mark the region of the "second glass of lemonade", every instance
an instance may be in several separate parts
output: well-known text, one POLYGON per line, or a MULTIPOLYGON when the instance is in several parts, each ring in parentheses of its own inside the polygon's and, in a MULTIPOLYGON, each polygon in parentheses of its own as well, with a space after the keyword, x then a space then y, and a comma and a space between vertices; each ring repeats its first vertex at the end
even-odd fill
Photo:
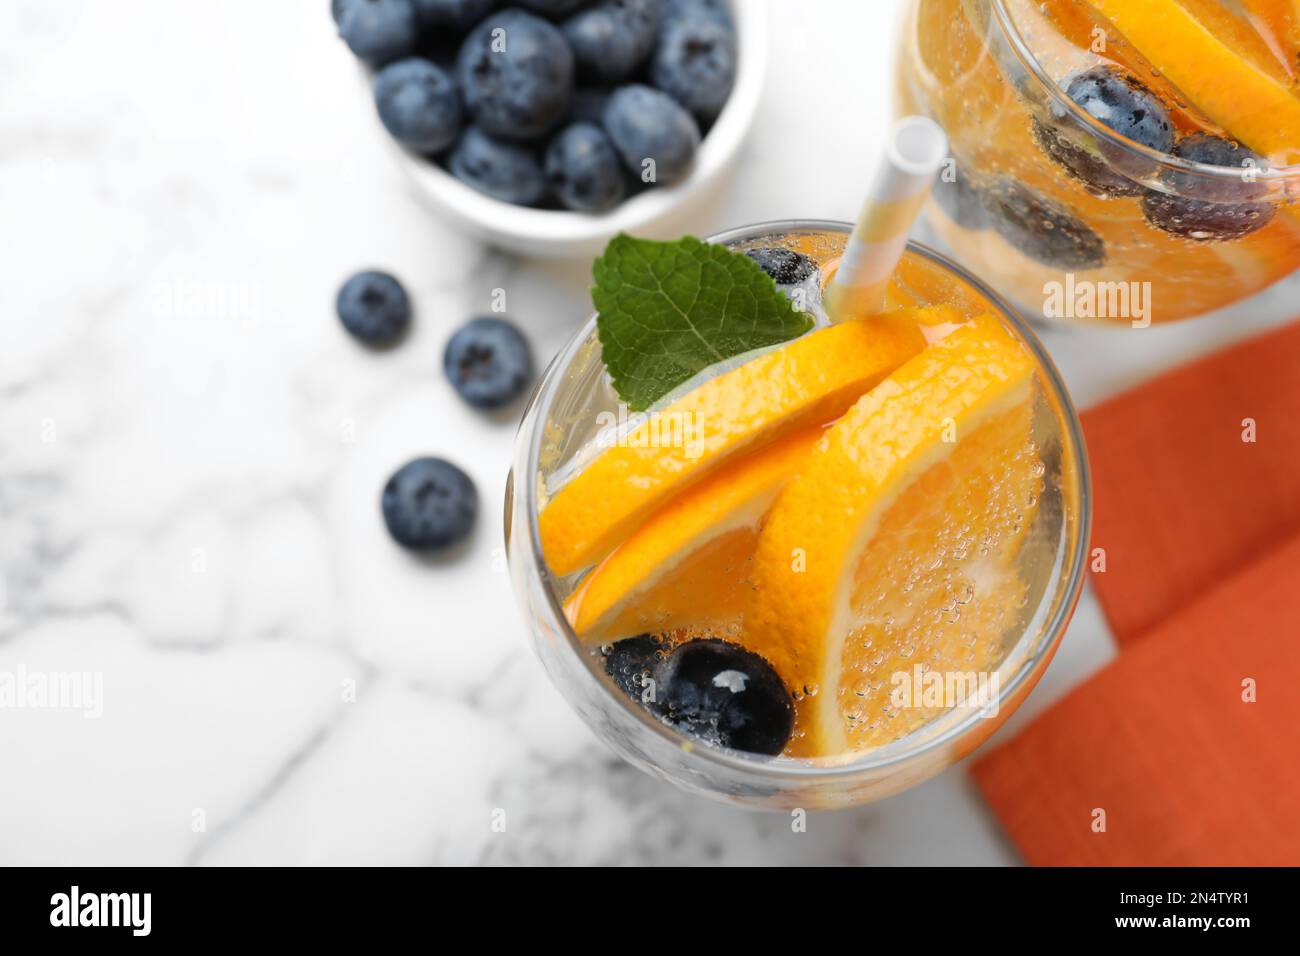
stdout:
POLYGON ((1197 316, 1252 295, 1300 267, 1300 12, 1293 3, 1224 2, 1220 0, 912 0, 903 21, 897 84, 899 113, 929 115, 946 130, 955 164, 936 187, 927 217, 955 256, 1032 315, 1069 321, 1143 325, 1197 316))
MULTIPOLYGON (((845 246, 849 224, 791 220, 734 230, 710 241, 755 261, 807 318, 807 330, 783 342, 712 363, 640 412, 628 412, 605 351, 628 347, 589 322, 551 364, 525 412, 507 492, 506 535, 512 578, 537 652, 554 684, 595 732, 619 754, 653 775, 716 799, 764 807, 834 808, 874 800, 934 775, 986 739, 1038 681, 1063 632, 1080 590, 1090 517, 1087 467, 1077 419, 1052 362, 1016 314, 969 274, 922 246, 908 246, 881 314, 831 325, 821 306, 821 293, 845 246)), ((709 339, 709 330, 685 323, 681 349, 709 339)), ((695 291, 734 306, 735 286, 695 291)), ((773 284, 743 261, 730 274, 773 284)))

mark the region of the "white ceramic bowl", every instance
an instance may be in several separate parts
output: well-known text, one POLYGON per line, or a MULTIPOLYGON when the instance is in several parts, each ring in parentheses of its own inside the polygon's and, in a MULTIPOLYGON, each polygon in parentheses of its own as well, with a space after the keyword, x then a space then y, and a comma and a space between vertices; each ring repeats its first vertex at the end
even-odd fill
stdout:
MULTIPOLYGON (((724 109, 703 140, 690 175, 675 184, 646 190, 607 212, 596 214, 526 208, 495 200, 464 185, 431 160, 403 148, 385 131, 372 105, 375 126, 430 207, 473 237, 510 251, 543 258, 587 258, 596 256, 612 236, 621 231, 653 238, 669 238, 709 224, 700 222, 697 215, 716 193, 715 188, 733 163, 754 118, 762 91, 767 55, 767 4, 732 0, 738 47, 738 68, 735 84, 724 109)), ((363 69, 360 74, 370 98, 370 72, 363 69)))

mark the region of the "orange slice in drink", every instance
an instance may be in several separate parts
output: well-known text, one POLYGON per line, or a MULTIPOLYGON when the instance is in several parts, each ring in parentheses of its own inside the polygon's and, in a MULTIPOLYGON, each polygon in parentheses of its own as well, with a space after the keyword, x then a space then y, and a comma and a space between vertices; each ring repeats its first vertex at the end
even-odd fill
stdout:
MULTIPOLYGON (((1285 85, 1294 83, 1296 64, 1288 61, 1282 49, 1276 45, 1268 22, 1260 19, 1240 0, 1231 4, 1218 0, 1179 0, 1180 4, 1228 46, 1259 69, 1285 85)), ((1261 6, 1276 7, 1278 3, 1274 0, 1261 6)))
POLYGON ((1042 485, 1043 467, 1032 442, 1033 359, 993 316, 982 316, 931 346, 866 395, 829 430, 771 508, 752 561, 752 595, 744 613, 743 643, 769 660, 798 698, 796 733, 789 752, 804 756, 836 755, 886 742, 916 727, 935 712, 918 706, 900 709, 890 701, 898 672, 989 672, 1001 658, 1004 638, 1014 631, 1026 592, 1013 561, 1027 532, 1042 485))
POLYGON ((1294 81, 1300 68, 1300 0, 1239 0, 1242 14, 1258 32, 1275 59, 1287 65, 1287 71, 1294 81))
POLYGON ((759 527, 776 495, 807 458, 823 431, 819 428, 797 433, 723 465, 656 513, 588 575, 564 608, 580 639, 593 645, 647 632, 660 633, 686 628, 698 633, 707 630, 720 636, 735 634, 748 590, 748 564, 758 540, 759 527))
POLYGON ((1210 19, 1202 2, 1195 5, 1210 22, 1198 18, 1188 7, 1174 0, 1090 0, 1160 72, 1184 93, 1197 109, 1247 146, 1263 154, 1290 163, 1300 148, 1300 100, 1293 87, 1251 55, 1255 48, 1244 49, 1232 44, 1232 38, 1244 33, 1237 20, 1230 26, 1227 15, 1210 19))
POLYGON ((538 517, 543 554, 554 574, 567 575, 604 558, 662 504, 730 458, 807 427, 825 424, 840 416, 859 396, 924 347, 924 338, 915 325, 896 317, 865 319, 819 329, 703 383, 663 409, 653 413, 629 435, 605 450, 555 494, 538 517))

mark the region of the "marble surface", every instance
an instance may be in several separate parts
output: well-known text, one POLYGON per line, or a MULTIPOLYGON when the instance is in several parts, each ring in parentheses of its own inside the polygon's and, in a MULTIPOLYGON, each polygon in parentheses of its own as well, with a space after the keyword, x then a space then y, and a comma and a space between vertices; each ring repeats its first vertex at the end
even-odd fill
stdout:
MULTIPOLYGON (((500 285, 541 358, 551 355, 586 313, 587 265, 516 261, 468 242, 425 212, 375 133, 369 100, 320 0, 183 5, 164 1, 12 0, 0 5, 0 322, 0 671, 102 673, 102 717, 71 710, 0 709, 0 864, 1017 862, 961 768, 878 805, 812 818, 806 834, 791 834, 787 818, 728 809, 677 793, 615 761, 570 713, 527 650, 504 567, 500 506, 515 423, 482 418, 456 400, 439 370, 442 341, 500 285), (390 545, 378 516, 378 491, 391 469, 417 453, 448 454, 477 481, 485 507, 471 544, 454 561, 417 561, 390 545), (373 264, 401 275, 418 305, 415 333, 399 350, 371 355, 348 341, 332 315, 333 293, 347 273, 373 264), (492 832, 492 809, 507 810, 506 832, 492 832)), ((853 217, 887 113, 893 4, 840 0, 769 0, 776 40, 761 116, 716 215, 698 230, 789 216, 853 217), (839 90, 847 90, 859 122, 845 126, 839 90)), ((1229 315, 1134 333, 1051 332, 1045 338, 1084 405, 1171 364, 1281 319, 1297 298, 1294 282, 1229 315)), ((1108 660, 1114 650, 1094 601, 1086 594, 1054 665, 1010 730, 1108 660)))

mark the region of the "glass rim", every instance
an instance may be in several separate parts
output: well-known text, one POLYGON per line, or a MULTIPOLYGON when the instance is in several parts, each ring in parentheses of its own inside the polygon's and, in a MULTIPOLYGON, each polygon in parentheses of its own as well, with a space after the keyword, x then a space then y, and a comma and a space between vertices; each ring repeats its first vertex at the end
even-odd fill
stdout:
MULTIPOLYGON (((997 702, 1000 706, 1017 695, 1043 660, 1049 659, 1061 641, 1082 589, 1092 522, 1092 497, 1090 469, 1080 419, 1056 366, 1030 327, 1011 304, 958 264, 925 245, 910 239, 905 248, 957 277, 989 301, 1004 321, 1009 322, 1040 363, 1049 390, 1063 413, 1065 435, 1075 451, 1079 508, 1077 542, 1067 558, 1070 574, 1038 648, 1020 662, 1010 680, 999 684, 997 702)), ((528 438, 527 473, 512 483, 524 496, 530 556, 542 584, 551 618, 562 632, 567 651, 578 656, 592 679, 604 684, 605 674, 591 648, 577 638, 557 596, 556 581, 541 551, 537 500, 543 425, 562 375, 595 330, 594 313, 547 365, 522 414, 524 422, 537 405, 537 419, 528 438)), ((868 750, 853 759, 823 763, 748 755, 740 751, 701 745, 689 748, 689 756, 723 769, 793 781, 849 777, 906 764, 964 737, 984 717, 974 708, 963 719, 909 748, 898 746, 926 728, 927 724, 888 744, 868 750)), ((780 232, 813 231, 852 233, 854 224, 837 220, 799 219, 766 221, 726 230, 706 237, 705 242, 723 244, 780 232)), ((678 748, 690 739, 645 710, 618 699, 617 704, 632 715, 647 732, 678 748)))
MULTIPOLYGON (((1003 36, 1019 61, 1053 99, 1094 135, 1119 148, 1153 161, 1164 169, 1209 180, 1241 180, 1241 169, 1194 162, 1150 147, 1124 136, 1098 120, 1076 103, 1047 71, 1022 35, 1004 0, 990 0, 993 16, 1003 36)), ((1300 180, 1300 163, 1282 166, 1265 165, 1259 168, 1252 181, 1256 183, 1285 184, 1300 180)))

